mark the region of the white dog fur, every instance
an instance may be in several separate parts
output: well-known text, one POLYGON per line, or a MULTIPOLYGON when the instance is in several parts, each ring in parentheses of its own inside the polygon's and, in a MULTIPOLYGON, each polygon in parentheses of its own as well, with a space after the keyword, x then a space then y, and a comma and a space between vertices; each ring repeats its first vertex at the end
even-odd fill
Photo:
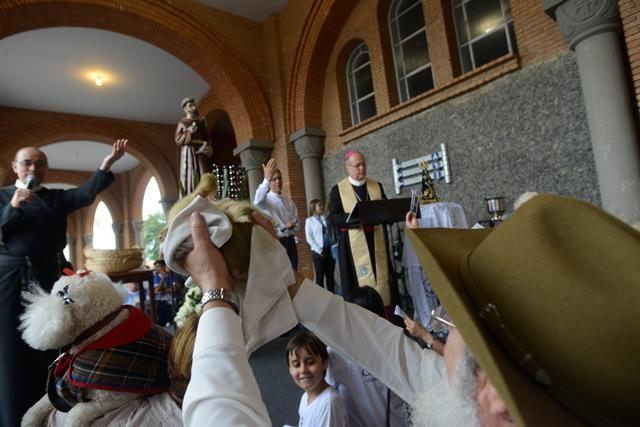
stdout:
MULTIPOLYGON (((70 344, 84 331, 120 307, 123 303, 125 291, 121 284, 114 284, 105 273, 92 272, 84 276, 78 275, 61 277, 54 285, 51 294, 32 284, 28 292, 22 292, 25 303, 25 311, 20 318, 21 322, 20 327, 23 339, 32 347, 39 350, 57 349, 70 344), (74 303, 65 304, 63 298, 57 295, 67 285, 67 293, 74 303)), ((65 426, 88 426, 96 419, 111 410, 124 405, 133 399, 140 398, 141 394, 127 393, 101 390, 88 390, 89 402, 77 403, 65 417, 65 426)), ((54 408, 45 392, 44 397, 28 410, 22 420, 22 426, 42 426, 54 408)), ((72 355, 87 344, 96 340, 107 333, 128 318, 129 313, 125 310, 103 328, 81 343, 75 343, 68 352, 72 355)))

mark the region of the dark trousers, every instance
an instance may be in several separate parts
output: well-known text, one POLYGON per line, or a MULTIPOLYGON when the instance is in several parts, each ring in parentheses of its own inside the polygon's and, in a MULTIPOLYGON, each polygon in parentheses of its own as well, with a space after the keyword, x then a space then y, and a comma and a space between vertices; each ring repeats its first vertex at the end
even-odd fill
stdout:
POLYGON ((316 283, 322 287, 323 287, 326 279, 326 289, 333 293, 335 292, 334 273, 335 262, 330 252, 330 248, 323 251, 324 257, 312 251, 312 261, 314 266, 316 283))
POLYGON ((288 256, 291 262, 293 269, 297 272, 298 264, 298 260, 297 249, 295 240, 294 236, 290 236, 286 237, 280 237, 279 240, 281 244, 285 247, 288 256))
POLYGON ((20 295, 23 285, 23 281, 36 280, 48 292, 56 278, 56 269, 55 256, 51 263, 40 268, 34 268, 31 275, 26 273, 24 257, 0 256, 0 416, 0 427, 11 427, 18 426, 23 414, 45 394, 46 390, 47 369, 49 365, 57 356, 57 351, 37 351, 28 346, 22 339, 18 330, 19 316, 23 311, 20 295))

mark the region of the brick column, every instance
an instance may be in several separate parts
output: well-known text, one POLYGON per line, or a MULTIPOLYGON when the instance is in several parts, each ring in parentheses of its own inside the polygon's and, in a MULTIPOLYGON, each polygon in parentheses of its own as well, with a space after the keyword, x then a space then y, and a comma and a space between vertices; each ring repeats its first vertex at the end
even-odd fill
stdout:
POLYGON ((640 149, 638 145, 638 131, 636 125, 636 112, 630 97, 633 91, 628 81, 619 36, 621 30, 617 0, 541 0, 546 12, 556 20, 564 36, 568 39, 571 48, 575 51, 587 115, 599 187, 604 209, 630 223, 640 223, 640 149))
POLYGON ((250 197, 252 203, 257 188, 264 178, 264 174, 262 164, 268 160, 270 154, 274 147, 274 143, 269 141, 249 140, 234 149, 233 154, 240 157, 242 165, 247 172, 250 197))
POLYGON ((302 162, 304 179, 305 193, 307 206, 311 200, 316 199, 324 200, 323 194, 322 159, 324 144, 325 132, 320 129, 306 127, 298 130, 289 136, 289 141, 293 143, 296 151, 302 162))

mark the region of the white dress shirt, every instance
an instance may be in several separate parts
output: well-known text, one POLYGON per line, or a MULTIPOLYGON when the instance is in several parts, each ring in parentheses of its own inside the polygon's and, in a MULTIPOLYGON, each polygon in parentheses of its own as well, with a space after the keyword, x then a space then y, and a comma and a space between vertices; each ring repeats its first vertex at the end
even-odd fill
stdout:
POLYGON ((271 217, 276 224, 277 236, 284 237, 293 236, 299 230, 298 223, 299 222, 297 208, 293 201, 290 198, 280 195, 269 190, 269 181, 265 178, 261 184, 257 188, 254 198, 254 205, 271 217), (285 225, 290 222, 296 226, 293 229, 287 230, 285 225))
POLYGON ((323 225, 327 228, 326 219, 322 216, 309 216, 305 221, 305 236, 306 240, 310 247, 312 251, 322 256, 324 239, 323 232, 323 225))
POLYGON ((405 336, 402 329, 361 307, 347 303, 340 297, 333 294, 305 278, 293 301, 294 308, 299 321, 325 343, 339 354, 362 367, 387 386, 403 400, 413 406, 417 394, 426 390, 433 384, 445 378, 444 359, 433 350, 424 350, 416 343, 405 336))
POLYGON ((200 318, 194 347, 191 377, 183 402, 182 413, 184 425, 196 427, 222 425, 229 426, 271 426, 270 420, 256 381, 247 359, 240 318, 230 309, 220 307, 206 310, 200 318))

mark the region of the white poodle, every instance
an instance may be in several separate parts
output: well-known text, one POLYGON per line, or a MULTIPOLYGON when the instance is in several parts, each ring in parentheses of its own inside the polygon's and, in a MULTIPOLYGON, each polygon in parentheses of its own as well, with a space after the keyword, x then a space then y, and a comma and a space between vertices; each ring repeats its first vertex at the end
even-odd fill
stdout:
POLYGON ((155 325, 139 310, 130 306, 122 306, 124 291, 122 287, 112 282, 106 274, 93 272, 83 272, 61 277, 54 285, 50 294, 35 285, 27 292, 23 292, 26 309, 20 320, 23 339, 32 347, 39 350, 60 349, 61 354, 50 369, 46 393, 23 417, 21 426, 42 426, 53 409, 69 412, 65 419, 65 426, 87 426, 107 412, 124 405, 140 396, 158 393, 167 389, 169 382, 166 367, 167 354, 171 338, 169 334, 155 325))

